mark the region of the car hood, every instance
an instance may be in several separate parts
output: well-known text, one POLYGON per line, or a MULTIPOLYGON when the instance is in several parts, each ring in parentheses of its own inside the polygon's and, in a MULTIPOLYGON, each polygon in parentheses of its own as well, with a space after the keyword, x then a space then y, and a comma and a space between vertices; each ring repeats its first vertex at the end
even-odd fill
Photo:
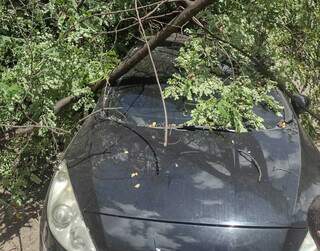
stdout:
POLYGON ((136 127, 92 117, 82 128, 71 144, 65 156, 68 164, 70 176, 78 202, 84 212, 97 213, 113 216, 156 221, 224 226, 244 226, 287 227, 301 220, 296 218, 296 204, 299 191, 299 183, 301 172, 301 155, 299 131, 295 126, 285 129, 258 131, 238 134, 222 132, 171 130, 167 147, 163 146, 163 130, 152 128, 136 127), (242 156, 238 150, 249 152, 254 157, 262 172, 262 180, 258 182, 258 170, 251 160, 242 156))

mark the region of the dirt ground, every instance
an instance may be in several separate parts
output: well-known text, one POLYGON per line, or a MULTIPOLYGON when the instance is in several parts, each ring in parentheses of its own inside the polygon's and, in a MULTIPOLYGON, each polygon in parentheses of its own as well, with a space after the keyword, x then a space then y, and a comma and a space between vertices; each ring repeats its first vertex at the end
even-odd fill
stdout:
POLYGON ((29 206, 18 211, 16 211, 13 209, 5 210, 2 206, 0 209, 0 251, 39 251, 39 223, 41 206, 37 202, 37 205, 33 206, 29 206))
MULTIPOLYGON (((0 251, 39 251, 39 223, 41 207, 41 204, 35 202, 35 206, 29 206, 19 211, 9 210, 8 209, 6 214, 3 207, 0 207, 0 251)), ((318 149, 320 150, 320 141, 317 144, 318 149)))

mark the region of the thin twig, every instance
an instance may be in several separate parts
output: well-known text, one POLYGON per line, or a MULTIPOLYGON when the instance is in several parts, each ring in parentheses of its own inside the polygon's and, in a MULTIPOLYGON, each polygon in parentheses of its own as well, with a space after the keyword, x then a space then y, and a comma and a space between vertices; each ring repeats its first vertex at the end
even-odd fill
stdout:
POLYGON ((163 107, 165 119, 165 129, 164 142, 164 146, 166 147, 168 143, 168 122, 167 111, 163 93, 160 82, 158 74, 154 61, 152 54, 151 49, 149 45, 148 41, 146 37, 145 31, 140 17, 137 0, 135 0, 135 5, 136 13, 139 23, 139 25, 141 29, 141 33, 144 39, 147 46, 149 55, 154 72, 157 84, 158 84, 159 89, 163 107))
MULTIPOLYGON (((136 8, 129 8, 131 9, 126 9, 113 11, 107 12, 97 13, 93 13, 94 16, 102 16, 118 14, 125 13, 133 11, 136 11, 136 8)), ((150 7, 152 7, 156 5, 167 3, 180 2, 184 2, 184 0, 161 0, 163 1, 158 1, 153 3, 138 7, 138 10, 144 9, 150 7)), ((89 18, 88 16, 87 18, 89 18)))
POLYGON ((152 16, 152 14, 156 12, 161 6, 162 5, 168 1, 161 1, 154 9, 147 14, 145 16, 141 17, 141 20, 145 19, 151 16, 152 16))
MULTIPOLYGON (((96 33, 97 35, 106 34, 110 34, 117 33, 128 30, 129 29, 139 24, 138 22, 134 22, 134 23, 127 26, 123 28, 118 29, 110 31, 105 31, 97 33, 96 33)), ((116 28, 118 26, 117 24, 116 28)))
MULTIPOLYGON (((125 9, 113 11, 96 13, 91 13, 91 15, 85 17, 79 20, 80 23, 85 21, 90 18, 96 16, 105 16, 117 14, 126 13, 133 11, 135 11, 135 8, 131 8, 129 9, 125 9)), ((138 7, 140 8, 138 9, 143 9, 155 6, 156 5, 167 3, 176 2, 184 2, 184 0, 161 0, 163 1, 158 1, 153 3, 138 7)), ((73 24, 71 27, 70 26, 66 32, 65 32, 66 34, 73 30, 75 27, 73 24)), ((115 31, 111 31, 113 32, 101 33, 104 34, 110 34, 115 33, 115 31)), ((120 30, 118 31, 121 31, 128 30, 126 29, 128 28, 120 30)), ((135 25, 131 25, 132 28, 135 25)), ((134 24, 137 25, 137 24, 138 23, 134 24)))
POLYGON ((227 44, 233 48, 238 51, 246 57, 250 59, 252 61, 257 64, 259 63, 257 59, 242 49, 235 45, 219 37, 214 34, 209 30, 195 17, 192 18, 192 19, 194 22, 196 24, 208 34, 213 38, 223 43, 227 44))
MULTIPOLYGON (((96 34, 96 35, 109 34, 115 34, 116 37, 120 32, 126 31, 131 28, 132 28, 137 25, 139 25, 139 22, 135 22, 125 27, 119 29, 118 27, 119 27, 122 22, 127 21, 132 19, 136 20, 136 18, 132 17, 129 18, 121 19, 116 26, 114 30, 108 31, 104 31, 97 33, 96 34)), ((146 15, 145 17, 141 18, 142 23, 143 22, 148 21, 155 21, 154 19, 170 16, 174 14, 181 13, 181 12, 176 10, 169 13, 166 13, 153 16, 146 15)))
POLYGON ((13 128, 45 128, 51 130, 55 132, 59 131, 65 133, 70 133, 70 132, 63 129, 49 126, 37 125, 14 125, 0 124, 0 127, 13 128))
POLYGON ((85 0, 80 0, 77 6, 77 10, 79 11, 79 10, 82 6, 83 5, 85 0))
POLYGON ((232 71, 232 76, 234 80, 235 78, 235 72, 232 60, 230 56, 227 51, 226 51, 222 45, 223 44, 218 43, 219 46, 221 51, 226 55, 230 64, 232 71))
POLYGON ((171 16, 171 15, 181 13, 181 11, 175 10, 174 11, 167 13, 165 13, 153 16, 149 16, 145 18, 141 19, 142 21, 147 20, 151 20, 159 18, 171 16))
POLYGON ((102 108, 95 111, 79 120, 77 123, 78 124, 84 121, 90 117, 103 111, 113 110, 117 110, 123 108, 121 107, 110 107, 108 108, 102 108))

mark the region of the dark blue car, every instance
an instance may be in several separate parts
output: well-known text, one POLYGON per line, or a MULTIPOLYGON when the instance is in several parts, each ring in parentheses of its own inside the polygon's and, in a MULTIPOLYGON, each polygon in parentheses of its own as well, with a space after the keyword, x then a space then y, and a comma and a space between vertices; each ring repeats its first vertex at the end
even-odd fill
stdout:
MULTIPOLYGON (((320 230, 320 154, 299 124, 297 117, 306 103, 303 97, 297 96, 292 101, 279 90, 269 93, 284 107, 281 118, 262 105, 255 107, 255 112, 264 119, 266 130, 253 130, 243 133, 236 133, 230 130, 209 130, 203 127, 182 126, 191 116, 186 111, 190 104, 181 101, 167 100, 168 117, 170 125, 168 147, 163 146, 164 117, 158 87, 152 77, 150 62, 146 59, 107 90, 107 98, 99 101, 95 113, 87 119, 69 146, 49 188, 41 221, 41 250, 91 251, 95 250, 116 251, 167 251, 171 250, 196 251, 316 251, 319 244, 320 230)), ((166 77, 174 72, 173 59, 178 52, 175 46, 157 47, 154 54, 163 86, 166 77)))

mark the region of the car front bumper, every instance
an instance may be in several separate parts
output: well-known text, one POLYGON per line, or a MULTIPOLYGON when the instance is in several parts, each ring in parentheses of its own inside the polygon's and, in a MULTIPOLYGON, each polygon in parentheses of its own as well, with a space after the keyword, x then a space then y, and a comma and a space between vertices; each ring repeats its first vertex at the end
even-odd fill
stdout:
MULTIPOLYGON (((96 240, 102 238, 106 244, 96 246, 97 250, 126 250, 130 251, 153 250, 152 245, 156 246, 156 250, 187 250, 185 251, 198 250, 204 251, 213 250, 222 251, 226 250, 230 251, 237 250, 243 251, 246 250, 258 250, 265 251, 276 250, 297 251, 305 234, 305 230, 264 229, 238 229, 215 227, 181 226, 185 229, 180 229, 180 225, 152 222, 137 221, 128 219, 122 219, 111 217, 107 217, 110 224, 105 224, 100 236, 94 236, 96 240), (147 231, 138 231, 140 226, 147 231), (170 233, 173 229, 178 230, 174 233, 170 233), (131 227, 136 230, 130 230, 131 227), (149 236, 150 232, 153 237, 149 236)), ((41 251, 66 251, 53 236, 47 224, 46 218, 41 219, 40 248, 41 251)))
MULTIPOLYGON (((155 246, 157 250, 165 251, 168 250, 180 250, 189 251, 193 250, 204 251, 213 250, 222 251, 245 251, 265 251, 276 250, 297 251, 306 234, 307 229, 255 228, 247 228, 207 226, 199 226, 187 224, 183 224, 159 222, 147 220, 140 220, 87 213, 85 217, 88 226, 92 231, 92 236, 96 244, 96 250, 126 250, 130 251, 153 250, 155 246)), ((42 214, 40 224, 40 251, 66 251, 59 243, 52 234, 48 225, 45 205, 42 214)))

